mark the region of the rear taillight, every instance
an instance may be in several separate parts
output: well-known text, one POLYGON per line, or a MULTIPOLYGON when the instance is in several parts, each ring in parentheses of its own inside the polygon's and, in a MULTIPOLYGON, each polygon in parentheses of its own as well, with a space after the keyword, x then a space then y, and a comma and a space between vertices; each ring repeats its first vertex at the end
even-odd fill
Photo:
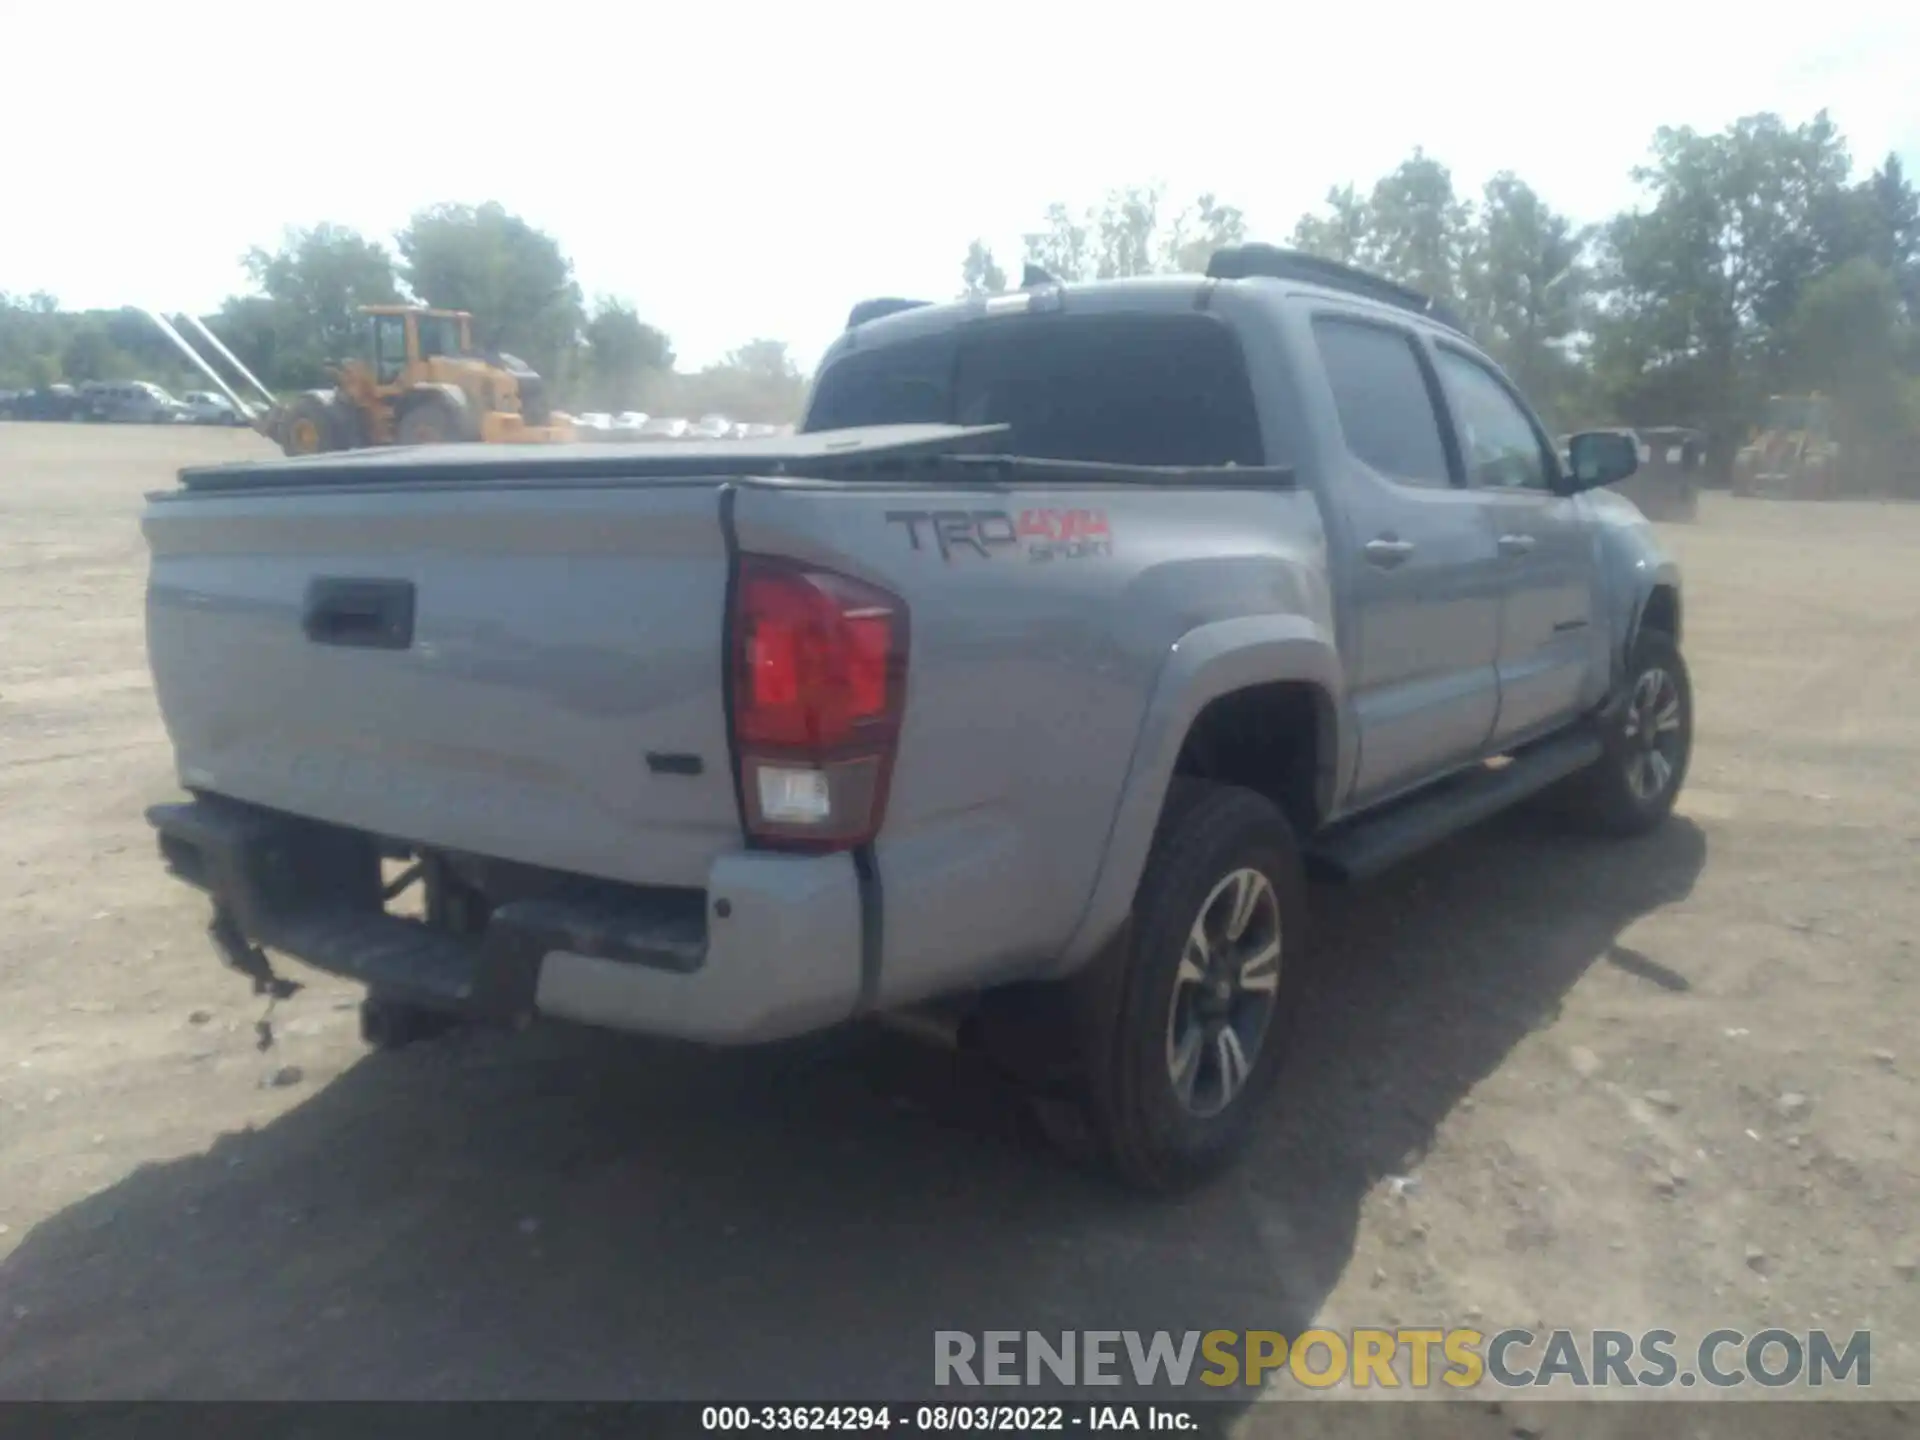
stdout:
POLYGON ((908 637, 908 612, 897 596, 849 577, 783 560, 751 555, 741 557, 732 617, 733 743, 749 835, 758 840, 807 848, 849 848, 871 841, 882 823, 904 702, 908 637))

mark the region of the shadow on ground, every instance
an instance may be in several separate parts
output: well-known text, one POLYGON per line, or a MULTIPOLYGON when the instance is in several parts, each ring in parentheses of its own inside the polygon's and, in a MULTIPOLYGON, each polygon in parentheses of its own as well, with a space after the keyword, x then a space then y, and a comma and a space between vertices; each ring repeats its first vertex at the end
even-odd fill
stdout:
POLYGON ((1687 895, 1705 860, 1705 836, 1686 820, 1626 845, 1577 840, 1517 815, 1458 840, 1362 892, 1320 891, 1310 1013, 1275 1115, 1245 1166, 1210 1190, 1174 1203, 1134 1200, 1062 1164, 1028 1131, 1021 1106, 975 1066, 903 1039, 867 1033, 743 1054, 687 1052, 552 1026, 516 1038, 475 1036, 365 1060, 263 1130, 223 1136, 206 1154, 148 1167, 37 1226, 0 1270, 0 1396, 17 1397, 917 1398, 931 1389, 934 1330, 1296 1328, 1314 1314, 1350 1256, 1360 1200, 1381 1176, 1412 1164, 1449 1110, 1605 956, 1630 920, 1687 895))

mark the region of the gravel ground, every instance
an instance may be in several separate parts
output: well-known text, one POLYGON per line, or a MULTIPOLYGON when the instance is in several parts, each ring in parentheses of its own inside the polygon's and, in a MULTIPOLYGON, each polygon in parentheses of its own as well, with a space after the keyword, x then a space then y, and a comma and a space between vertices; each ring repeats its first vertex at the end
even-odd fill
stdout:
MULTIPOLYGON (((212 958, 200 899, 163 876, 140 812, 175 791, 143 664, 138 499, 186 461, 260 453, 251 433, 0 425, 0 1122, 0 1397, 911 1397, 928 1389, 935 1328, 1277 1328, 1417 1323, 1539 1327, 1872 1329, 1875 1395, 1920 1399, 1913 946, 1920 914, 1920 507, 1742 501, 1709 494, 1698 523, 1664 531, 1689 574, 1688 646, 1700 709, 1695 767, 1675 822, 1629 845, 1572 840, 1525 816, 1495 821, 1363 891, 1318 893, 1316 978, 1305 1046, 1250 1162, 1213 1189, 1174 1204, 1134 1201, 1061 1163, 1033 1138, 1012 1099, 973 1066, 899 1038, 865 1033, 737 1055, 656 1046, 556 1026, 369 1056, 358 1043, 352 990, 322 978, 277 1010, 277 1048, 254 1049, 259 1002, 212 958)), ((1554 1421, 1553 1433, 1642 1433, 1643 1425, 1510 1400, 1423 1409, 1420 1433, 1503 1436, 1554 1421)), ((1823 1434, 1911 1424, 1896 1409, 1825 1410, 1823 1434)), ((1289 1434, 1331 1423, 1289 1406, 1289 1434)))

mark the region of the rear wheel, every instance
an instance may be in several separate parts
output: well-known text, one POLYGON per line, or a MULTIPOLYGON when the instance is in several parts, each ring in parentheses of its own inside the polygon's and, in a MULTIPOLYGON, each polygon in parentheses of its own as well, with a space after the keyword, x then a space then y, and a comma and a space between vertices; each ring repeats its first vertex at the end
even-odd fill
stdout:
POLYGON ((1138 1189, 1161 1192, 1183 1189, 1214 1174, 1238 1156, 1283 1064, 1298 1006, 1306 916, 1303 877, 1296 843, 1284 815, 1265 798, 1239 787, 1179 782, 1137 891, 1132 936, 1102 1017, 1082 1025, 1087 1129, 1123 1178, 1138 1189))

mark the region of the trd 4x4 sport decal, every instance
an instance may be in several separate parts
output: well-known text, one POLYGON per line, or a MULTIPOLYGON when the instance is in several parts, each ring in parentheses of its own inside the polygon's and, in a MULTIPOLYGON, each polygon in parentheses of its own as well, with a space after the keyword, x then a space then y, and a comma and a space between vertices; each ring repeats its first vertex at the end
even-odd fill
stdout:
POLYGON ((996 551, 1015 550, 1034 562, 1107 556, 1112 554, 1111 530, 1104 509, 1026 509, 1016 513, 998 510, 887 511, 884 519, 903 526, 913 551, 926 550, 928 538, 943 560, 951 560, 957 551, 991 559, 996 551))

